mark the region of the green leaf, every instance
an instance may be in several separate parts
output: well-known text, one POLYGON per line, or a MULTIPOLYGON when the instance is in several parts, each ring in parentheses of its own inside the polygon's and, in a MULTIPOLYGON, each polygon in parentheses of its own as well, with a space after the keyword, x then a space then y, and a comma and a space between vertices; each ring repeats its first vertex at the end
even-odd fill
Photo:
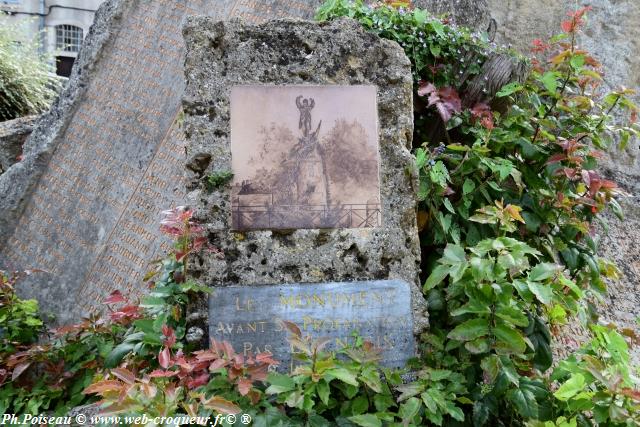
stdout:
POLYGON ((379 418, 372 414, 365 414, 349 417, 348 419, 357 425, 363 427, 382 427, 382 422, 379 418))
POLYGON ((313 414, 309 416, 308 421, 308 426, 311 427, 331 427, 332 424, 327 420, 323 417, 317 414, 313 414))
POLYGON ((417 26, 421 26, 425 24, 427 20, 428 16, 428 12, 426 10, 420 9, 415 9, 413 13, 413 18, 414 16, 415 23, 417 26))
POLYGON ((496 355, 491 355, 486 357, 482 360, 480 365, 484 372, 487 376, 490 384, 494 383, 500 372, 501 367, 500 358, 496 355))
POLYGON ((527 284, 529 289, 536 297, 539 301, 546 305, 550 305, 553 301, 553 288, 549 285, 528 281, 527 284))
POLYGON ((427 160, 427 157, 426 150, 422 148, 418 148, 416 151, 416 164, 418 169, 422 169, 426 164, 427 160))
POLYGON ((317 383, 316 387, 316 391, 318 395, 322 402, 326 405, 328 405, 329 401, 330 393, 330 389, 329 385, 326 381, 322 380, 321 380, 317 383))
POLYGON ((543 281, 552 277, 559 271, 558 265, 551 263, 541 263, 533 267, 529 274, 529 280, 534 281, 543 281))
POLYGON ((451 268, 450 266, 442 265, 438 265, 432 272, 426 281, 423 287, 423 291, 426 292, 432 289, 436 286, 440 284, 448 275, 451 268))
POLYGON ((450 180, 448 171, 445 165, 442 161, 437 161, 434 166, 429 169, 430 178, 432 182, 438 185, 443 189, 447 187, 447 182, 450 180))
POLYGON ((472 415, 473 423, 474 427, 481 427, 485 425, 488 420, 490 414, 489 411, 489 406, 482 401, 475 401, 473 408, 473 417, 472 415))
POLYGON ((338 379, 343 382, 357 387, 359 384, 355 375, 355 374, 344 368, 333 368, 325 371, 325 373, 333 377, 338 379))
POLYGON ((420 409, 421 405, 421 401, 416 397, 412 397, 402 404, 399 409, 398 414, 402 419, 406 426, 417 414, 420 409))
POLYGON ((114 368, 118 366, 124 357, 128 354, 133 350, 137 343, 133 342, 123 342, 114 348, 111 352, 106 358, 104 363, 106 368, 114 368))
POLYGON ((443 201, 443 203, 446 209, 450 212, 455 215, 456 213, 456 212, 448 198, 444 198, 443 201))
POLYGON ((558 87, 558 75, 556 72, 548 71, 540 78, 540 80, 548 91, 553 94, 555 93, 558 87))
POLYGON ((466 261, 466 254, 464 248, 461 246, 450 244, 445 247, 442 260, 450 264, 462 263, 466 261))
POLYGON ((497 349, 510 353, 524 353, 526 349, 526 343, 520 331, 510 326, 500 322, 493 330, 493 333, 498 341, 496 344, 497 349))
POLYGON ((465 418, 464 413, 463 411, 452 402, 451 401, 447 401, 444 408, 447 413, 453 418, 458 421, 463 422, 465 418))
POLYGON ((359 415, 363 414, 368 411, 369 407, 369 402, 367 396, 364 395, 360 395, 354 399, 351 403, 351 413, 354 415, 359 415))
POLYGON ((585 379, 583 375, 579 373, 574 373, 565 383, 561 385, 554 395, 557 399, 562 401, 566 401, 570 399, 585 388, 585 379))
POLYGON ((446 37, 444 30, 444 25, 440 22, 437 20, 432 20, 429 24, 439 37, 444 38, 446 37))
POLYGON ((486 335, 489 333, 489 323, 488 319, 482 318, 478 318, 469 320, 459 325, 448 334, 448 338, 462 342, 471 341, 486 335))
POLYGON ((466 179, 463 185, 463 194, 466 195, 471 193, 475 190, 476 186, 475 182, 474 181, 470 179, 466 179))
POLYGON ((466 342, 465 347, 470 353, 475 354, 481 354, 489 352, 491 349, 490 341, 486 338, 479 338, 474 340, 466 342))
POLYGON ((379 372, 375 368, 365 368, 361 374, 359 378, 363 382, 376 393, 382 393, 382 385, 379 372))
POLYGON ((512 307, 502 306, 502 305, 497 308, 496 312, 496 316, 516 326, 527 327, 529 323, 527 316, 523 313, 522 309, 512 307))
POLYGON ((505 97, 522 90, 525 88, 521 84, 514 82, 509 84, 508 84, 501 89, 496 95, 496 97, 505 97))
POLYGON ((571 65, 574 69, 578 70, 584 66, 585 62, 585 56, 582 54, 577 54, 579 55, 574 55, 570 60, 571 65))
POLYGON ((509 401, 514 405, 518 412, 523 418, 528 419, 537 418, 538 414, 538 405, 534 395, 530 391, 521 389, 512 389, 507 392, 506 396, 509 401))
POLYGON ((274 373, 270 373, 266 381, 270 384, 266 391, 267 394, 276 394, 290 391, 296 388, 294 381, 290 376, 281 374, 274 373))

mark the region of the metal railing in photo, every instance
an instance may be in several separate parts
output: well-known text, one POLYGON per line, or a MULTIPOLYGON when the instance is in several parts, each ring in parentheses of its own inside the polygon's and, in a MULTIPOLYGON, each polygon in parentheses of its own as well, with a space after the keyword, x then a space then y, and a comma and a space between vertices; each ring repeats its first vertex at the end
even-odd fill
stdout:
POLYGON ((346 204, 333 206, 321 205, 246 205, 240 206, 235 203, 232 212, 233 228, 241 230, 246 229, 291 228, 361 228, 376 227, 381 225, 381 204, 346 204))

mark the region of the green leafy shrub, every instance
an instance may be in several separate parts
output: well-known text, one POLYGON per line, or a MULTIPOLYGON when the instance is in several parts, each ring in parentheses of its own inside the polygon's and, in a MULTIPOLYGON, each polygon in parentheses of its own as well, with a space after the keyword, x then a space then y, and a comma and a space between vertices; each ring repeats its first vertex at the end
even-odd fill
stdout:
POLYGON ((17 297, 15 291, 15 287, 18 281, 24 276, 33 274, 35 271, 28 271, 10 274, 7 272, 0 270, 0 356, 10 353, 15 352, 18 347, 34 343, 37 339, 43 328, 43 323, 38 314, 38 302, 34 300, 23 300, 17 297))
MULTIPOLYGON (((634 92, 625 89, 603 94, 600 64, 576 44, 576 36, 585 21, 586 8, 571 14, 562 24, 562 33, 547 42, 535 41, 528 74, 492 94, 490 75, 480 98, 472 94, 483 77, 483 66, 493 57, 512 53, 494 49, 484 37, 452 26, 422 10, 407 8, 409 2, 395 2, 401 8, 365 6, 362 1, 331 0, 319 9, 319 20, 348 16, 357 20, 368 30, 399 43, 412 61, 417 96, 415 150, 420 177, 420 220, 422 249, 429 255, 422 266, 426 273, 424 291, 430 307, 431 330, 421 337, 423 355, 417 366, 457 373, 466 379, 447 397, 463 410, 464 418, 453 412, 427 419, 435 425, 553 425, 608 426, 637 425, 638 379, 632 375, 623 335, 597 324, 597 314, 588 301, 596 300, 606 293, 605 279, 617 279, 616 266, 598 256, 593 226, 607 207, 621 217, 617 186, 597 173, 599 150, 610 149, 617 140, 622 148, 638 133, 637 108, 627 96, 634 92), (566 324, 576 318, 597 337, 572 359, 560 363, 549 379, 548 372, 553 365, 551 326, 566 324), (627 113, 628 122, 613 122, 613 112, 627 113), (564 388, 572 393, 556 393, 564 388)), ((433 413, 432 397, 418 394, 429 388, 409 385, 422 400, 418 413, 433 413)))
MULTIPOLYGON (((0 28, 0 121, 9 120, 23 116, 41 113, 49 107, 61 86, 61 80, 55 76, 55 70, 51 63, 51 58, 41 55, 38 51, 38 44, 36 39, 19 42, 15 42, 15 36, 21 32, 17 26, 3 24, 0 28)), ((7 19, 3 15, 0 18, 7 19)))

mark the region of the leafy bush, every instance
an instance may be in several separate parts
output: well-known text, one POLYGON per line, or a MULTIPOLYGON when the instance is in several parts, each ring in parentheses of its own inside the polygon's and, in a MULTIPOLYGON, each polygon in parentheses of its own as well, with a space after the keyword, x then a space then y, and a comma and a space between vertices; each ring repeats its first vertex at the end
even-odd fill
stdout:
MULTIPOLYGON (((498 55, 511 54, 495 50, 482 36, 451 26, 421 10, 406 8, 408 2, 394 2, 401 8, 365 6, 362 1, 330 0, 318 11, 319 20, 347 16, 357 20, 374 33, 398 42, 412 61, 417 95, 415 152, 420 176, 420 224, 423 250, 431 255, 422 266, 429 273, 423 289, 430 306, 431 330, 421 338, 423 356, 417 365, 454 372, 464 376, 464 384, 446 395, 463 408, 464 420, 451 413, 428 419, 435 425, 594 425, 608 426, 640 425, 638 381, 630 371, 625 338, 613 329, 598 325, 591 301, 606 294, 605 279, 617 279, 618 272, 613 264, 599 257, 593 226, 606 207, 621 216, 616 185, 596 172, 601 149, 608 149, 618 140, 622 148, 639 129, 635 123, 638 109, 627 96, 633 92, 626 89, 602 94, 600 64, 576 44, 576 35, 584 23, 586 8, 571 14, 562 24, 563 32, 548 42, 536 41, 528 75, 492 94, 489 80, 480 99, 473 96, 485 64, 498 55), (575 316, 596 334, 594 340, 571 360, 561 362, 549 379, 547 373, 553 364, 551 326, 567 323, 575 316), (627 113, 628 123, 614 124, 612 115, 617 109, 627 113)), ((429 414, 434 406, 432 399, 416 386, 413 393, 423 400, 419 413, 429 414)))
MULTIPOLYGON (((15 36, 21 32, 17 26, 3 24, 0 28, 0 121, 9 120, 23 116, 41 113, 49 107, 61 85, 61 80, 55 76, 55 70, 51 63, 51 58, 39 54, 37 39, 20 42, 15 42, 15 36)), ((0 16, 1 19, 6 20, 6 16, 0 16)))

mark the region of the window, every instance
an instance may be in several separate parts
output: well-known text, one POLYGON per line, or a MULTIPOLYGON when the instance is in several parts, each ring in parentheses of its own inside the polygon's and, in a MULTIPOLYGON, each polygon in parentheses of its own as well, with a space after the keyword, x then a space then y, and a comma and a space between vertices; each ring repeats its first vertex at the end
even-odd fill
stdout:
POLYGON ((83 29, 72 25, 68 25, 60 25, 56 27, 56 49, 68 52, 79 52, 83 39, 83 29))

